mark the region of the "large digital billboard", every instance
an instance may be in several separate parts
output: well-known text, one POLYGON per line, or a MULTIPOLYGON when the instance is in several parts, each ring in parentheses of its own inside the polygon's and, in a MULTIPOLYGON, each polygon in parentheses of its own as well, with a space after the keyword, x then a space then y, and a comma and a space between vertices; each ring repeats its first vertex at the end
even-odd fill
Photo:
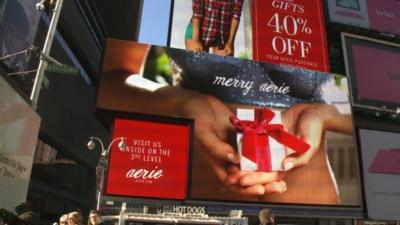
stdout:
POLYGON ((344 76, 296 68, 215 55, 116 40, 108 40, 103 61, 101 80, 98 91, 97 106, 100 110, 120 111, 194 119, 194 132, 191 162, 189 167, 190 179, 187 199, 193 200, 252 203, 279 203, 336 206, 361 206, 361 190, 358 169, 358 160, 353 131, 352 118, 346 80, 344 76))
POLYGON ((342 42, 345 58, 346 70, 351 80, 352 86, 352 98, 355 105, 361 107, 366 106, 389 109, 395 110, 400 104, 400 92, 398 91, 400 87, 400 45, 395 43, 391 43, 356 35, 346 34, 342 34, 342 42))

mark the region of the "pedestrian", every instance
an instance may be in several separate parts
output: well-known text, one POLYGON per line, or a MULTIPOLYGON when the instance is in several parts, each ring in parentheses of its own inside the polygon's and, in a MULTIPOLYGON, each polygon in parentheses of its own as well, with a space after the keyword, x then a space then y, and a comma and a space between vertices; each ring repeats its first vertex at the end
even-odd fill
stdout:
POLYGON ((98 211, 94 210, 91 210, 89 214, 88 223, 88 225, 104 225, 103 221, 101 217, 101 216, 98 211))
POLYGON ((259 215, 260 225, 274 225, 275 223, 274 216, 271 209, 267 208, 263 208, 259 213, 259 215))
POLYGON ((68 214, 63 214, 59 219, 59 225, 68 225, 68 214))
POLYGON ((80 212, 76 211, 73 211, 68 214, 68 225, 83 225, 83 221, 82 214, 80 212))

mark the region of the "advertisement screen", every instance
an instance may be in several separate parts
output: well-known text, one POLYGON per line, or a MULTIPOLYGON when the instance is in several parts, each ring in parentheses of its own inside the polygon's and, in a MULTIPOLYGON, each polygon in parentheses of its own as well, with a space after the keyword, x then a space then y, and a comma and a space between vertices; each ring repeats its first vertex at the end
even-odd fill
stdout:
POLYGON ((309 69, 327 72, 329 71, 329 63, 327 51, 326 38, 322 0, 306 0, 284 1, 275 0, 271 1, 259 0, 253 0, 252 13, 254 59, 277 64, 285 64, 297 66, 309 69))
POLYGON ((397 0, 383 0, 379 1, 371 0, 327 0, 329 14, 329 18, 331 22, 362 27, 392 34, 400 35, 400 2, 397 0))
POLYGON ((13 211, 15 207, 25 202, 31 175, 32 166, 39 130, 41 120, 39 116, 3 76, 0 76, 0 89, 2 93, 0 96, 0 112, 1 116, 0 121, 0 197, 0 208, 4 208, 13 211))
POLYGON ((270 63, 292 65, 304 68, 322 71, 329 71, 329 66, 322 4, 322 0, 297 0, 293 1, 279 0, 241 0, 213 1, 195 0, 191 1, 183 0, 175 0, 170 33, 171 47, 184 49, 196 52, 207 52, 223 56, 233 56, 243 59, 252 59, 270 63))
POLYGON ((369 18, 370 28, 376 30, 394 34, 400 35, 400 1, 396 0, 384 0, 380 1, 368 0, 367 2, 367 6, 369 18))
POLYGON ((189 181, 188 199, 193 200, 252 203, 280 203, 337 206, 348 206, 361 207, 361 198, 357 151, 355 147, 350 103, 348 96, 347 80, 344 76, 312 71, 293 67, 276 65, 204 53, 195 53, 183 50, 109 39, 105 52, 97 101, 98 110, 110 110, 194 119, 194 140, 189 169, 191 177, 189 181))
POLYGON ((127 147, 120 149, 116 143, 112 148, 109 163, 105 194, 132 197, 146 197, 168 199, 176 199, 181 200, 185 199, 188 173, 188 167, 190 136, 190 124, 179 124, 123 118, 117 118, 114 120, 113 133, 113 140, 123 137, 127 147))
POLYGON ((400 181, 399 177, 400 173, 400 133, 365 129, 359 129, 359 135, 363 165, 363 172, 367 212, 369 218, 378 219, 395 220, 399 220, 400 216, 397 209, 400 207, 400 181))
POLYGON ((381 41, 374 39, 364 38, 360 36, 349 35, 345 34, 342 39, 346 61, 347 70, 353 84, 353 98, 356 104, 362 104, 380 107, 384 106, 393 107, 400 105, 400 95, 399 91, 400 85, 400 63, 400 45, 381 41))
MULTIPOLYGON (((26 50, 34 41, 40 17, 41 11, 36 10, 35 5, 38 1, 32 0, 0 0, 0 33, 2 34, 0 37, 0 57, 6 56, 26 50)), ((12 70, 19 71, 25 71, 28 67, 29 58, 24 54, 19 54, 2 61, 12 70)))
POLYGON ((329 20, 332 22, 357 26, 365 28, 369 28, 369 22, 367 4, 366 0, 326 0, 328 6, 329 16, 329 20))
POLYGON ((337 6, 346 8, 354 10, 360 10, 360 5, 358 1, 359 0, 337 0, 336 3, 337 6))

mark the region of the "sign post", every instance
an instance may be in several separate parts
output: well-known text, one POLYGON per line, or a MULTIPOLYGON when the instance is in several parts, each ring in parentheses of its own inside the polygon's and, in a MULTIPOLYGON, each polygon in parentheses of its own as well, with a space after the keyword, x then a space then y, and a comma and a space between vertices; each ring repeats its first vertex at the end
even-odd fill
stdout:
POLYGON ((43 82, 44 78, 44 73, 47 67, 48 63, 45 57, 42 56, 48 56, 50 52, 59 18, 61 12, 63 1, 64 0, 57 0, 53 13, 49 28, 44 45, 37 72, 35 78, 34 86, 33 86, 30 98, 32 101, 32 107, 35 111, 36 109, 40 91, 42 82, 43 82))

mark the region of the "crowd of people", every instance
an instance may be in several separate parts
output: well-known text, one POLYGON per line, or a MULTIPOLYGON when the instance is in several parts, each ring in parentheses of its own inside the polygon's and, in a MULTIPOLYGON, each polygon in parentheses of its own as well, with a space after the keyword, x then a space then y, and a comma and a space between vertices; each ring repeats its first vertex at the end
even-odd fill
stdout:
MULTIPOLYGON (((59 220, 59 225, 83 225, 83 218, 82 214, 78 211, 73 211, 62 215, 59 220)), ((91 210, 88 217, 87 222, 88 225, 104 225, 104 224, 98 211, 94 210, 91 210)))
MULTIPOLYGON (((112 221, 105 222, 102 217, 98 210, 90 210, 90 211, 86 220, 81 211, 79 210, 71 211, 60 216, 57 221, 40 221, 35 218, 35 213, 26 207, 26 204, 21 204, 21 206, 18 206, 16 211, 18 215, 12 213, 4 209, 0 209, 0 225, 82 225, 87 223, 87 225, 97 225, 116 224, 116 222, 110 222, 112 221), (22 212, 21 214, 18 212, 22 212)), ((274 225, 275 223, 274 214, 270 208, 263 208, 259 213, 257 217, 253 216, 248 216, 248 225, 274 225)))
POLYGON ((102 218, 98 211, 92 209, 89 213, 87 220, 85 220, 80 211, 73 211, 64 214, 60 217, 58 221, 49 222, 41 221, 40 222, 34 219, 35 215, 32 211, 27 211, 21 214, 16 215, 4 209, 0 209, 0 225, 45 225, 49 224, 56 225, 83 225, 87 221, 87 225, 104 225, 102 218))

